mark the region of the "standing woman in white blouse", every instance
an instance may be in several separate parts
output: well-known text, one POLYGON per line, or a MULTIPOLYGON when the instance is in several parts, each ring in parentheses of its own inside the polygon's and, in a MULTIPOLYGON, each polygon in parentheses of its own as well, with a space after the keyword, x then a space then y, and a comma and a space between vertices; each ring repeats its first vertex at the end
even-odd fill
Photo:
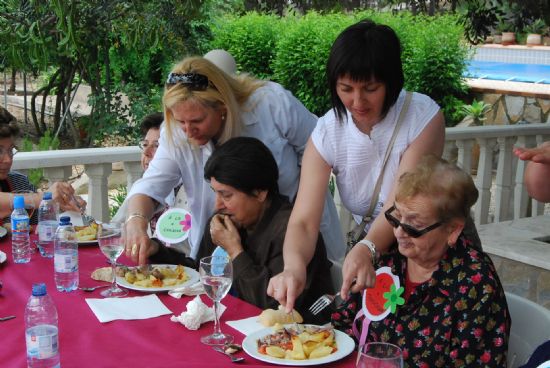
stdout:
MULTIPOLYGON (((327 66, 327 74, 333 106, 318 122, 307 144, 303 159, 299 191, 286 233, 284 248, 285 271, 271 279, 267 292, 290 310, 304 286, 306 267, 312 257, 321 219, 322 205, 331 171, 336 175, 336 181, 343 204, 352 212, 358 224, 368 211, 376 182, 382 170, 382 162, 404 103, 406 94, 403 89, 404 79, 402 67, 400 42, 394 31, 387 26, 364 20, 345 29, 337 38, 332 46, 327 66)), ((384 171, 382 183, 373 213, 373 221, 365 226, 365 240, 353 247, 346 257, 343 266, 343 282, 340 293, 345 298, 349 291, 356 292, 373 285, 375 276, 372 257, 378 252, 387 250, 395 240, 391 226, 380 215, 394 203, 394 185, 401 174, 416 166, 422 156, 430 153, 441 156, 443 150, 445 129, 443 114, 436 103, 430 97, 414 92, 409 107, 404 115, 384 171)), ((421 228, 420 219, 414 226, 421 228)))
MULTIPOLYGON (((189 256, 194 258, 208 220, 214 213, 215 194, 204 179, 204 165, 217 146, 234 137, 247 136, 259 139, 271 150, 279 169, 279 190, 292 201, 297 194, 301 162, 306 143, 314 128, 317 118, 311 113, 288 91, 277 83, 260 81, 245 75, 235 77, 224 72, 207 59, 200 57, 188 57, 174 67, 168 77, 163 97, 164 121, 157 151, 144 174, 131 188, 126 219, 127 233, 125 243, 126 255, 141 264, 146 263, 152 248, 147 232, 147 224, 159 204, 163 205, 166 197, 175 186, 181 184, 186 192, 192 219, 189 241, 191 250, 189 256)), ((323 235, 329 256, 331 244, 333 249, 341 249, 343 241, 341 234, 335 234, 332 229, 339 224, 335 206, 328 194, 320 201, 327 204, 322 228, 326 230, 323 235)))

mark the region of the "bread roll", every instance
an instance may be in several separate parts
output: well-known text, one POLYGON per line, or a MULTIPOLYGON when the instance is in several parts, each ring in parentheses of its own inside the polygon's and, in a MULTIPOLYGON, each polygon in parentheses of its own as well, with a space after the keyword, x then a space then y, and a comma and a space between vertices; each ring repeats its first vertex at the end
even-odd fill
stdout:
POLYGON ((112 282, 113 279, 112 274, 112 268, 110 267, 104 267, 94 270, 91 276, 93 280, 102 281, 112 282))
POLYGON ((270 327, 276 324, 276 323, 285 324, 296 322, 297 323, 302 323, 303 319, 301 315, 295 310, 291 311, 294 316, 294 320, 290 313, 286 313, 283 306, 280 305, 277 310, 269 309, 265 310, 260 314, 259 318, 259 322, 266 327, 270 327))

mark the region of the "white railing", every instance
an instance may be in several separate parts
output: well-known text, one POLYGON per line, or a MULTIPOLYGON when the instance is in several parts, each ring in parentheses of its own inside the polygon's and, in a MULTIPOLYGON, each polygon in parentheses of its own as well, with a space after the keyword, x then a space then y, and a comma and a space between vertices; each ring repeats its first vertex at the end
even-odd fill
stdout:
MULTIPOLYGON (((474 207, 474 220, 477 225, 508 220, 541 215, 544 210, 544 204, 534 200, 530 203, 523 181, 525 162, 518 160, 512 152, 513 146, 526 147, 533 147, 550 139, 550 124, 527 124, 526 125, 486 126, 458 128, 447 128, 445 147, 443 156, 457 164, 475 177, 475 183, 479 193, 479 198, 474 207)), ((352 220, 351 216, 341 203, 339 194, 335 192, 335 201, 339 213, 340 223, 344 232, 352 227, 352 220)))
POLYGON ((140 151, 137 146, 127 147, 91 148, 49 151, 21 152, 15 156, 12 169, 24 172, 29 169, 36 168, 42 168, 46 179, 51 183, 66 180, 71 177, 75 166, 84 165, 84 171, 89 178, 88 187, 88 202, 87 213, 97 219, 106 222, 109 218, 108 189, 108 178, 112 171, 112 162, 123 162, 124 169, 127 174, 127 183, 129 187, 141 176, 143 171, 140 162, 140 151))
MULTIPOLYGON (((550 139, 550 124, 529 124, 525 125, 491 126, 458 128, 447 128, 444 157, 456 161, 460 166, 474 175, 476 184, 480 194, 479 200, 474 207, 474 219, 477 224, 496 222, 543 214, 544 204, 533 200, 529 204, 529 199, 523 184, 524 162, 518 160, 512 153, 512 146, 533 147, 542 142, 550 139), (489 211, 492 205, 495 210, 489 211)), ((107 221, 109 214, 107 179, 112 172, 112 162, 122 162, 127 175, 127 182, 130 187, 142 174, 140 163, 140 152, 138 146, 131 147, 96 148, 18 153, 14 159, 13 170, 24 171, 33 168, 43 168, 45 177, 51 182, 66 180, 72 176, 74 166, 84 165, 84 172, 89 176, 88 193, 88 213, 99 220, 107 221)), ((350 216, 341 204, 338 193, 335 198, 343 230, 348 229, 350 225, 350 216)))

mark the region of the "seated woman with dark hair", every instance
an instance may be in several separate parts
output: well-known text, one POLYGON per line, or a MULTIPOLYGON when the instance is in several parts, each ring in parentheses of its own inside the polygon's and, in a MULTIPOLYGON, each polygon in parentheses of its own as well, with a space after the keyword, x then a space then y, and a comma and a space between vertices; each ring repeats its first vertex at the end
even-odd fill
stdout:
MULTIPOLYGON (((472 246, 472 241, 463 234, 464 226, 472 205, 477 201, 478 192, 470 176, 456 166, 434 156, 425 156, 414 170, 402 174, 397 184, 394 204, 385 213, 385 220, 392 226, 397 243, 387 254, 381 256, 376 266, 389 266, 404 288, 404 303, 382 320, 369 323, 366 342, 382 341, 398 345, 402 350, 406 367, 505 367, 508 340, 511 323, 504 292, 492 262, 487 254, 472 246)), ((355 313, 347 309, 359 304, 354 295, 332 318, 337 328, 349 331, 355 313)))
MULTIPOLYGON (((196 259, 211 255, 217 245, 222 247, 233 261, 234 276, 233 288, 240 298, 261 308, 272 308, 278 305, 277 301, 266 294, 269 278, 283 270, 284 265, 282 249, 287 225, 292 207, 287 198, 279 194, 278 183, 278 166, 269 149, 259 139, 248 137, 238 137, 229 140, 214 151, 205 166, 204 176, 215 193, 215 214, 209 221, 210 225, 204 233, 196 259)), ((330 273, 331 264, 328 260, 322 236, 318 236, 315 254, 307 269, 307 280, 305 290, 297 300, 296 309, 304 314, 306 310, 317 298, 326 293, 334 293, 330 273)), ((153 247, 158 249, 148 260, 155 262, 185 263, 190 261, 185 256, 155 242, 153 247)))
MULTIPOLYGON (((43 193, 35 193, 37 188, 29 182, 28 177, 16 171, 11 171, 14 156, 17 151, 16 147, 16 143, 20 130, 10 113, 0 115, 0 218, 3 218, 3 226, 10 227, 10 215, 13 209, 13 201, 14 193, 25 191, 31 192, 26 194, 22 194, 25 198, 25 203, 32 203, 34 208, 38 208, 42 199, 43 193)), ((84 207, 87 203, 79 197, 74 197, 74 190, 69 183, 61 182, 56 182, 48 189, 52 194, 53 200, 59 205, 62 210, 80 211, 80 207, 84 207)), ((31 218, 31 224, 37 224, 37 210, 31 218)))

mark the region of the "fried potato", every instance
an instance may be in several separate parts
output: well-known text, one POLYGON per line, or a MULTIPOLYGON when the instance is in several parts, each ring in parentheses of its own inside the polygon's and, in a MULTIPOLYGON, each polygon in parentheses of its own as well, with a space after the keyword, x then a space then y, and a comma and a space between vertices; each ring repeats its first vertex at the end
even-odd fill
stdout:
POLYGON ((96 240, 97 238, 97 232, 98 224, 94 222, 92 222, 87 226, 77 226, 75 227, 77 240, 80 241, 89 241, 96 240))
POLYGON ((321 328, 314 326, 306 326, 301 329, 284 328, 282 329, 274 329, 274 333, 266 336, 258 340, 258 351, 263 354, 282 359, 293 360, 318 359, 331 354, 337 350, 334 330, 331 328, 321 328))
POLYGON ((285 350, 277 346, 268 346, 267 345, 266 350, 267 355, 278 358, 285 358, 285 350))
POLYGON ((292 359, 298 360, 302 360, 306 359, 306 356, 303 349, 302 343, 299 337, 297 336, 293 336, 292 339, 292 345, 293 347, 291 357, 292 355, 292 359))
POLYGON ((309 359, 314 359, 323 357, 328 355, 332 353, 332 347, 328 346, 320 346, 311 352, 309 356, 309 359))

